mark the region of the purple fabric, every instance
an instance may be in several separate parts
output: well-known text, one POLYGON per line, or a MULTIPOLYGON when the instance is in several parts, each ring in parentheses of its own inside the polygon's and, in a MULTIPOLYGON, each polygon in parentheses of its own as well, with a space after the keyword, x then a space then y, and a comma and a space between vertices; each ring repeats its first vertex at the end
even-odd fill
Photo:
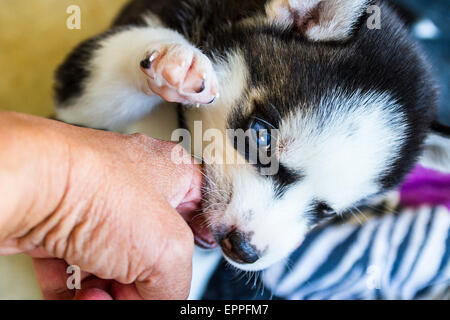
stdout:
POLYGON ((408 176, 400 189, 401 203, 406 206, 413 207, 417 207, 423 205, 430 205, 434 206, 439 205, 445 205, 450 211, 450 174, 444 174, 418 166, 408 176))

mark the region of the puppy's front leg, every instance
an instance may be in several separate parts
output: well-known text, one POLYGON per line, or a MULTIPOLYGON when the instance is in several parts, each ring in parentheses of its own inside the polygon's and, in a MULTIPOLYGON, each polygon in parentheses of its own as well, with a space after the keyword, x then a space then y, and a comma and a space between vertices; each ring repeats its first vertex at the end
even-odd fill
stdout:
POLYGON ((56 93, 57 117, 66 122, 91 127, 119 131, 127 125, 142 118, 164 99, 170 102, 189 104, 206 104, 213 101, 218 91, 217 79, 210 60, 177 32, 164 28, 142 27, 116 29, 82 43, 67 59, 57 72, 56 93))

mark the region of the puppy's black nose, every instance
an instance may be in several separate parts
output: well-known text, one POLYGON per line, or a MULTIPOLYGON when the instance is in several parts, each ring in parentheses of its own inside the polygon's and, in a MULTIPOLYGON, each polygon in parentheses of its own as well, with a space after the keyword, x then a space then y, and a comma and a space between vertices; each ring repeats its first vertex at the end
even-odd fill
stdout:
POLYGON ((255 247, 250 244, 249 237, 243 233, 236 230, 231 232, 226 236, 220 240, 220 244, 225 255, 237 262, 241 264, 251 264, 256 262, 259 258, 259 253, 255 247))

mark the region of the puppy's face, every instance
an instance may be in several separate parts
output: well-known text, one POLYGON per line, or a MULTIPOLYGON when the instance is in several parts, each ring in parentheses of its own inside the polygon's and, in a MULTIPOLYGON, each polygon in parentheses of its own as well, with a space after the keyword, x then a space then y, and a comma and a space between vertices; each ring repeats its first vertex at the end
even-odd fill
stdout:
POLYGON ((382 35, 363 30, 356 32, 352 41, 332 42, 313 41, 290 30, 271 32, 256 32, 249 27, 243 31, 241 45, 230 53, 226 68, 222 66, 222 83, 226 84, 221 93, 221 99, 208 109, 201 111, 204 129, 219 128, 224 134, 228 128, 234 130, 225 134, 215 153, 204 153, 206 173, 204 199, 204 208, 210 229, 223 250, 225 257, 232 265, 245 270, 261 270, 288 256, 302 241, 309 230, 320 222, 353 209, 356 205, 395 186, 412 166, 418 155, 432 113, 423 104, 434 99, 422 92, 432 92, 431 85, 424 90, 416 89, 415 82, 419 81, 428 86, 419 58, 413 52, 389 59, 378 58, 378 46, 385 46, 383 50, 408 50, 402 34, 398 35, 396 44, 389 35, 382 35), (237 132, 248 132, 244 139, 239 141, 237 132), (222 163, 217 163, 217 154, 221 154, 222 163))
MULTIPOLYGON (((307 232, 317 224, 354 208, 358 203, 391 187, 383 182, 385 177, 392 175, 396 163, 407 157, 413 162, 414 154, 402 155, 402 149, 407 136, 408 125, 400 105, 392 96, 385 92, 356 90, 347 92, 337 87, 332 87, 316 96, 295 97, 286 91, 277 96, 277 88, 250 87, 239 103, 226 115, 228 128, 250 132, 243 146, 227 135, 223 152, 227 155, 225 164, 209 164, 206 158, 205 211, 212 231, 230 263, 242 269, 257 270, 265 268, 285 257, 300 244, 307 232), (248 157, 253 145, 271 161, 262 164, 259 157, 248 157)), ((208 116, 220 118, 217 113, 208 116)), ((296 94, 302 90, 300 85, 296 94)))

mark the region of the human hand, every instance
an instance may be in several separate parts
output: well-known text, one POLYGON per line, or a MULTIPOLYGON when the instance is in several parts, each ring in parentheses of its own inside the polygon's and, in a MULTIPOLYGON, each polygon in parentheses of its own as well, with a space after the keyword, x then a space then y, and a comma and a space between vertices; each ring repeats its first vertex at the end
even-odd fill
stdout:
MULTIPOLYGON (((127 136, 51 123, 63 134, 68 153, 66 160, 70 165, 67 171, 67 180, 59 202, 50 202, 49 209, 44 209, 45 205, 38 205, 40 212, 49 210, 37 223, 26 221, 11 224, 22 226, 0 239, 0 253, 8 254, 28 251, 33 257, 37 275, 45 298, 52 299, 70 298, 95 299, 185 299, 189 293, 194 242, 192 232, 182 216, 191 223, 199 208, 201 197, 201 170, 192 164, 177 165, 170 160, 174 144, 153 139, 140 135, 127 136), (76 293, 67 289, 67 264, 79 266, 82 271, 82 290, 76 293)), ((44 199, 62 185, 50 177, 48 181, 39 181, 46 188, 37 191, 44 199)), ((181 152, 190 164, 191 158, 186 151, 176 150, 181 152)), ((59 166, 57 162, 47 161, 46 166, 59 166)), ((48 175, 39 173, 39 177, 48 175)))

